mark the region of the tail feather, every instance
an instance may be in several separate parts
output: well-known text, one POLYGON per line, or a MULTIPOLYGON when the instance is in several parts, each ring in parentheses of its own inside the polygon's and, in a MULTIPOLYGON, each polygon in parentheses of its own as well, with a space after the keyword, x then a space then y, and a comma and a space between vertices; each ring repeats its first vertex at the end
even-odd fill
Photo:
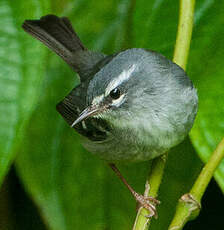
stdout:
POLYGON ((42 42, 60 56, 76 71, 79 72, 80 66, 79 68, 80 61, 77 61, 75 57, 75 53, 79 53, 77 52, 82 51, 88 50, 84 46, 76 33, 73 28, 69 20, 65 17, 60 18, 54 15, 48 15, 43 17, 39 20, 25 20, 22 26, 25 31, 42 42))

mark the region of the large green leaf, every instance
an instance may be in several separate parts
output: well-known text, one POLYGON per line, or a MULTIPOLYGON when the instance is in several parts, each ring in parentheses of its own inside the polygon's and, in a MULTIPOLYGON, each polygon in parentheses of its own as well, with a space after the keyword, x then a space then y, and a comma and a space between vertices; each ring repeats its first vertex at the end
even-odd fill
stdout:
MULTIPOLYGON (((134 221, 135 209, 135 203, 129 193, 105 164, 84 150, 80 145, 78 136, 65 123, 55 111, 55 105, 74 85, 74 79, 73 74, 65 64, 51 54, 48 58, 48 66, 39 101, 27 127, 27 137, 24 141, 17 162, 17 167, 26 188, 39 206, 43 216, 52 229, 130 229, 134 221)), ((102 3, 98 5, 87 2, 74 12, 77 31, 81 30, 80 35, 89 47, 105 47, 103 51, 112 52, 114 48, 118 49, 124 45, 122 28, 125 24, 128 6, 128 1, 122 1, 116 6, 115 2, 105 4, 103 15, 101 11, 102 3), (94 21, 95 26, 91 27, 87 22, 94 21), (116 12, 116 7, 121 7, 122 12, 116 12), (118 31, 119 37, 111 36, 118 31), (105 21, 105 14, 111 20, 105 21), (90 13, 86 15, 88 8, 90 13)), ((182 192, 188 189, 194 175, 200 165, 196 159, 189 141, 177 148, 178 156, 171 154, 166 174, 164 186, 161 191, 161 199, 165 204, 169 199, 169 207, 174 213, 175 202, 182 192), (191 166, 191 174, 186 173, 191 166), (169 183, 170 188, 168 192, 166 187, 169 183), (180 166, 173 169, 175 164, 180 166), (173 177, 177 174, 181 177, 173 177)), ((138 191, 143 191, 149 163, 126 166, 121 168, 138 191)), ((161 226, 167 226, 172 214, 171 210, 167 216, 167 205, 160 206, 161 221, 153 224, 161 226)), ((144 11, 153 12, 153 5, 146 9, 138 7, 137 15, 141 15, 144 11)), ((173 8, 176 16, 178 12, 178 5, 173 8)), ((171 56, 172 46, 166 53, 171 56)), ((171 22, 177 19, 170 17, 171 22)), ((176 26, 172 22, 174 30, 176 30, 176 26)), ((175 35, 170 39, 175 41, 175 35)))
MULTIPOLYGON (((223 0, 216 2, 213 0, 201 0, 196 3, 195 21, 188 67, 187 72, 198 90, 199 100, 199 109, 195 124, 190 135, 193 143, 199 155, 203 162, 207 162, 210 156, 218 144, 224 136, 224 84, 224 68, 223 64, 224 54, 224 47, 223 38, 224 34, 223 27, 224 21, 222 8, 223 0)), ((168 8, 170 10, 165 10, 168 3, 163 1, 152 1, 148 3, 144 0, 139 0, 136 7, 137 11, 135 15, 135 46, 144 47, 159 51, 172 59, 171 50, 174 48, 178 17, 177 11, 174 13, 178 4, 170 4, 168 8), (146 23, 138 23, 141 21, 146 21, 146 23), (151 7, 155 10, 150 11, 151 7), (146 9, 148 5, 149 9, 146 9)), ((223 192, 224 190, 224 159, 216 172, 215 177, 223 192)))
MULTIPOLYGON (((21 31, 21 24, 24 17, 34 17, 47 11, 48 11, 47 4, 37 7, 34 0, 27 2, 23 5, 20 1, 14 1, 0 0, 0 31, 1 35, 0 40, 0 89, 1 93, 0 106, 0 110, 1 114, 0 119, 0 182, 1 185, 3 178, 7 171, 15 155, 17 147, 21 142, 25 125, 30 114, 33 110, 35 105, 37 93, 39 92, 40 81, 42 80, 43 72, 43 58, 45 51, 41 45, 37 43, 31 43, 29 38, 21 31)), ((44 0, 39 2, 43 4, 44 0)))
MULTIPOLYGON (((204 1, 204 4, 200 4, 200 10, 197 11, 196 16, 195 26, 189 61, 189 73, 198 89, 199 99, 199 110, 193 130, 192 128, 191 137, 192 141, 201 159, 205 162, 207 162, 213 151, 224 136, 224 67, 223 63, 224 57, 224 45, 223 41, 224 33, 223 26, 224 22, 222 6, 224 1, 204 1)), ((224 192, 224 159, 215 173, 215 177, 223 192, 224 192)))
MULTIPOLYGON (((23 64, 29 74, 26 85, 30 91, 21 90, 24 94, 23 103, 18 104, 19 109, 24 102, 31 102, 25 107, 30 110, 26 118, 25 135, 18 151, 17 170, 26 189, 35 201, 39 208, 43 217, 50 228, 55 230, 86 229, 96 230, 111 229, 131 229, 134 220, 135 210, 135 203, 129 193, 105 164, 82 148, 77 134, 69 128, 55 110, 55 106, 74 86, 77 80, 72 71, 57 57, 52 53, 47 56, 39 55, 40 49, 35 50, 31 54, 26 55, 27 61, 23 64), (32 62, 42 63, 47 70, 40 73, 36 72, 40 65, 36 66, 32 62), (33 79, 39 79, 38 87, 33 83, 33 79), (30 100, 31 92, 35 100, 30 100)), ((171 59, 175 40, 178 17, 178 1, 168 0, 169 1, 157 0, 153 1, 143 0, 136 1, 132 30, 130 26, 132 21, 128 12, 130 1, 126 0, 100 1, 92 1, 81 0, 77 1, 58 1, 52 5, 54 12, 63 12, 71 18, 77 31, 87 47, 102 50, 108 54, 127 46, 150 48, 161 52, 171 59), (130 35, 127 42, 123 39, 127 30, 130 35)), ((186 141, 173 150, 170 154, 164 179, 159 198, 162 202, 159 211, 159 220, 153 222, 153 229, 166 229, 174 211, 177 199, 190 188, 201 166, 189 140, 186 141)), ((203 97, 203 90, 205 93, 204 79, 212 74, 214 80, 219 81, 218 73, 221 77, 221 50, 210 60, 205 61, 206 67, 210 66, 209 71, 200 63, 206 51, 211 59, 212 47, 205 47, 216 42, 215 35, 219 37, 218 43, 221 47, 221 36, 217 34, 212 26, 215 22, 218 30, 221 26, 220 13, 214 7, 214 1, 197 1, 196 24, 190 60, 189 73, 199 90, 199 98, 203 97), (206 35, 202 37, 199 34, 206 30, 206 35), (210 15, 208 20, 206 14, 210 15), (195 33, 203 28, 201 32, 195 33), (210 40, 210 35, 214 38, 210 40)), ((119 166, 130 182, 140 192, 144 190, 144 184, 149 162, 124 166, 119 166)), ((192 134, 193 141, 198 139, 199 134, 204 135, 209 131, 205 128, 199 130, 198 123, 203 114, 207 113, 206 105, 202 106, 200 101, 198 120, 192 134)), ((24 19, 33 17, 26 6, 20 8, 27 14, 21 15, 16 7, 19 3, 15 3, 12 7, 18 26, 24 19)), ((23 33, 23 39, 17 44, 23 44, 23 49, 39 46, 39 42, 34 40, 23 33), (24 44, 28 39, 29 43, 24 44)), ((218 88, 218 82, 216 86, 210 84, 205 86, 212 91, 214 96, 218 88)), ((200 149, 200 154, 211 153, 211 148, 205 152, 200 149)), ((221 119, 216 116, 216 123, 219 124, 221 119)), ((216 111, 214 107, 209 107, 210 111, 216 111)), ((218 112, 224 108, 217 108, 218 112)), ((207 145, 206 140, 202 145, 207 145)), ((215 126, 210 129, 216 130, 215 126)), ((42 15, 41 10, 38 17, 42 15)), ((37 10, 33 5, 33 10, 37 10)))

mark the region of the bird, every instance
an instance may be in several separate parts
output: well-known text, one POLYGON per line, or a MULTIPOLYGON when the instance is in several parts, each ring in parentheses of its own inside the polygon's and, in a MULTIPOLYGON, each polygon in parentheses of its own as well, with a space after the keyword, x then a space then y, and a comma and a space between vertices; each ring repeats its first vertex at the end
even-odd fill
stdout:
POLYGON ((117 163, 141 162, 153 159, 164 154, 173 147, 182 142, 192 128, 198 109, 198 100, 197 91, 190 79, 182 68, 161 54, 157 52, 142 48, 131 48, 109 55, 87 49, 81 41, 68 18, 50 14, 37 19, 25 20, 22 27, 27 33, 40 41, 62 58, 79 76, 80 84, 71 90, 69 94, 55 106, 57 110, 68 124, 78 132, 83 146, 108 164, 127 187, 140 205, 149 210, 150 216, 156 216, 156 205, 160 202, 154 197, 146 197, 136 192, 128 183, 116 166, 117 163))

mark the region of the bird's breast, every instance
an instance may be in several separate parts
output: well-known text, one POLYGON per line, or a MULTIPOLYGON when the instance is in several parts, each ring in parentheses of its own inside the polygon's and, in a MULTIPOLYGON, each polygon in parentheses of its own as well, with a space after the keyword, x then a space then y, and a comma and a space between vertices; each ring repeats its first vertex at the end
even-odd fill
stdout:
POLYGON ((158 133, 151 133, 149 128, 147 125, 143 125, 140 127, 136 127, 134 128, 129 126, 127 127, 114 127, 108 131, 104 131, 106 135, 104 140, 93 141, 83 136, 83 145, 91 152, 98 155, 102 159, 111 162, 133 162, 144 161, 152 159, 166 152, 169 148, 172 143, 170 143, 170 140, 164 137, 158 133))

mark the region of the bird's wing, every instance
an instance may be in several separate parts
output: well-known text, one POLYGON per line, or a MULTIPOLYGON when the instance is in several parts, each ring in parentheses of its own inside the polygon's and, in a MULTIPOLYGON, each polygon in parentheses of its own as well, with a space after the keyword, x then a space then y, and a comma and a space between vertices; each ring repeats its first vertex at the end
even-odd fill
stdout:
MULTIPOLYGON (((110 55, 105 57, 105 58, 92 68, 89 75, 84 82, 81 82, 81 84, 72 90, 62 101, 57 104, 57 110, 69 125, 72 125, 74 121, 78 118, 80 114, 86 107, 86 98, 89 82, 95 74, 97 72, 102 68, 116 56, 116 54, 112 55, 110 55)), ((106 133, 110 129, 104 121, 97 119, 90 118, 83 122, 77 124, 74 128, 82 135, 93 141, 100 141, 105 140, 107 136, 106 133)))
POLYGON ((25 31, 42 42, 43 43, 57 54, 77 72, 80 76, 80 80, 84 81, 89 72, 92 68, 94 66, 101 60, 106 56, 102 53, 92 52, 85 48, 78 36, 74 30, 68 18, 64 17, 60 18, 54 15, 46 15, 48 16, 41 17, 40 20, 25 20, 22 26, 25 31))
MULTIPOLYGON (((72 124, 79 116, 79 115, 85 107, 85 97, 86 91, 85 84, 82 84, 72 90, 62 101, 57 104, 57 111, 59 112, 69 125, 73 125, 72 124)), ((87 120, 79 123, 74 127, 76 131, 77 131, 82 135, 93 141, 101 141, 106 140, 107 136, 106 132, 110 130, 108 128, 106 123, 102 121, 100 121, 96 119, 87 119, 87 120)))

